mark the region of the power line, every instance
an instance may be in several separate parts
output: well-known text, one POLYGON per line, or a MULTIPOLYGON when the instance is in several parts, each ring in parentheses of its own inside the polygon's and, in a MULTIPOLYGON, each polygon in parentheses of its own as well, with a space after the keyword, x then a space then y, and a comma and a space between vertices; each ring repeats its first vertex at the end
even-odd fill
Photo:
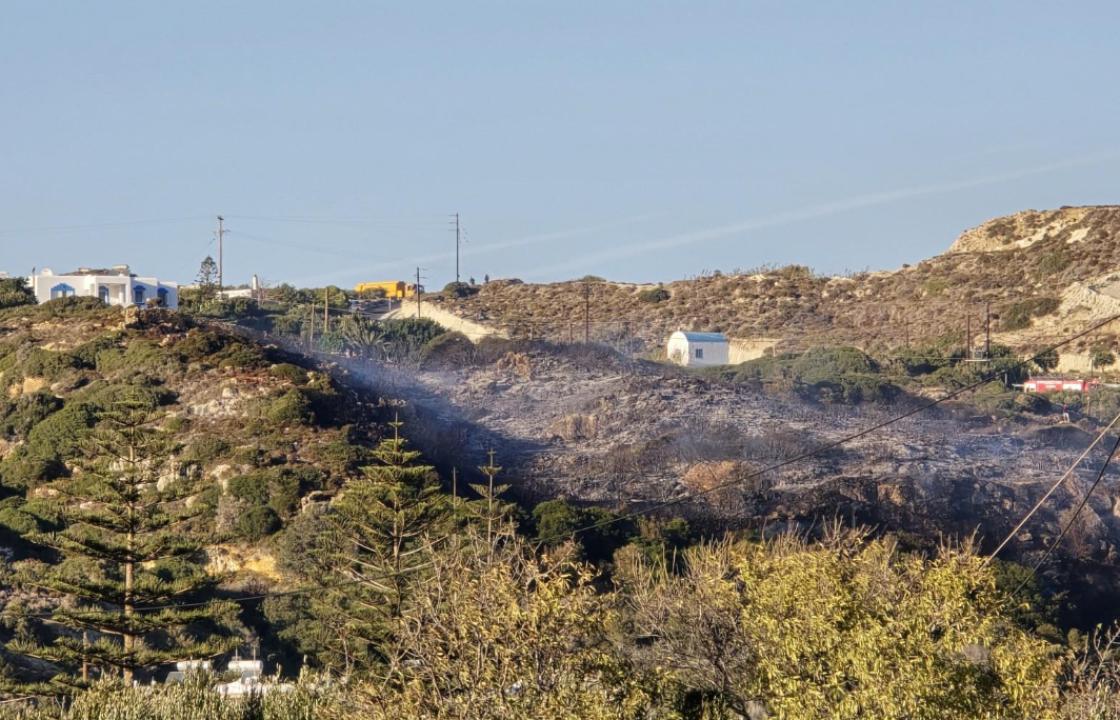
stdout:
POLYGON ((282 223, 310 224, 345 225, 369 225, 385 227, 406 228, 435 228, 441 225, 443 221, 441 216, 423 216, 413 220, 404 217, 392 218, 375 218, 371 217, 359 218, 296 217, 290 216, 233 215, 231 215, 226 216, 235 219, 282 223))
POLYGON ((1105 436, 1120 420, 1119 413, 1097 436, 1086 449, 1023 517, 984 561, 985 566, 991 563, 999 553, 1003 550, 1034 515, 1057 490, 1105 436))
POLYGON ((129 220, 101 223, 97 223, 10 229, 0 229, 0 234, 22 234, 43 233, 76 231, 94 229, 123 227, 136 225, 157 224, 170 224, 182 222, 192 222, 211 219, 208 216, 189 216, 185 217, 163 218, 129 220))
POLYGON ((1061 530, 1059 534, 1046 550, 1042 557, 1031 567, 1027 575, 1019 584, 1011 594, 1013 596, 1018 594, 1037 573, 1054 552, 1077 520, 1093 493, 1102 481, 1108 467, 1120 446, 1120 434, 1110 450, 1095 479, 1069 519, 1061 530))
POLYGON ((359 251, 352 251, 336 250, 316 244, 294 241, 289 241, 248 233, 242 230, 227 230, 226 234, 235 234, 237 237, 264 244, 285 247, 352 260, 359 251))

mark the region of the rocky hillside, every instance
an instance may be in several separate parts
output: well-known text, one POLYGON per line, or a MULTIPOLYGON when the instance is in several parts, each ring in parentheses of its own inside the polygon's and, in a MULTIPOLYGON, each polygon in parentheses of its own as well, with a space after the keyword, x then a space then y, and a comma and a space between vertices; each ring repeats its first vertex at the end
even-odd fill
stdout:
POLYGON ((363 463, 377 432, 376 409, 309 363, 219 329, 196 325, 178 314, 161 312, 129 313, 76 299, 39 306, 17 307, 0 312, 0 542, 11 557, 30 550, 19 538, 31 530, 51 530, 57 521, 44 497, 44 484, 70 471, 99 412, 123 399, 143 403, 156 411, 176 442, 166 478, 193 483, 192 502, 205 508, 198 520, 210 538, 209 559, 215 571, 239 573, 241 582, 282 580, 267 546, 309 504, 329 498, 363 463))
MULTIPOLYGON (((853 345, 878 353, 953 335, 960 343, 971 328, 973 344, 980 346, 986 311, 991 310, 993 341, 1028 350, 1064 332, 1074 332, 1097 319, 1120 313, 1120 206, 1101 206, 1025 212, 987 222, 966 232, 942 255, 893 271, 859 273, 842 277, 822 277, 799 265, 734 274, 711 274, 656 287, 602 281, 529 284, 512 281, 491 282, 471 297, 443 299, 444 306, 463 317, 493 325, 512 334, 557 339, 582 338, 588 323, 594 339, 634 344, 649 351, 660 346, 669 332, 678 329, 721 331, 761 348, 774 345, 793 350, 824 343, 853 345)), ((1113 342, 1120 330, 1119 324, 1063 353, 1063 369, 1087 365, 1090 345, 1113 342)))

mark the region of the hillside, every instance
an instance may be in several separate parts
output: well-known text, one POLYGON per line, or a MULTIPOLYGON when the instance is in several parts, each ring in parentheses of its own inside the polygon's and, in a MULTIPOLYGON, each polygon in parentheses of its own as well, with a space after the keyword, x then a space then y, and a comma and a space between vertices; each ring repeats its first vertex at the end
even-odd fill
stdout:
MULTIPOLYGON (((162 482, 187 488, 210 575, 221 582, 214 595, 267 600, 241 605, 239 638, 260 638, 263 653, 294 674, 301 659, 357 681, 312 683, 290 693, 295 704, 338 702, 371 717, 439 717, 449 697, 490 686, 487 697, 506 697, 510 678, 559 667, 569 691, 547 676, 529 691, 561 699, 530 718, 557 717, 578 691, 588 696, 586 717, 625 717, 608 703, 647 703, 639 718, 684 707, 717 676, 706 663, 666 679, 660 673, 667 660, 687 656, 697 620, 715 606, 731 624, 713 627, 719 638, 757 626, 778 628, 769 657, 804 637, 789 608, 813 612, 814 640, 835 631, 828 648, 862 648, 865 637, 882 637, 877 653, 913 654, 913 632, 882 636, 864 612, 886 589, 943 621, 945 604, 973 617, 993 617, 991 637, 963 636, 921 652, 970 669, 965 642, 999 648, 1007 637, 1031 643, 1032 652, 1058 656, 1062 630, 1114 617, 1115 566, 1120 553, 1120 515, 1104 493, 1090 504, 1037 586, 1068 592, 1064 605, 1038 594, 1014 605, 1004 597, 1016 566, 983 567, 973 553, 991 546, 1099 428, 1090 416, 1056 427, 1045 408, 1023 413, 1002 387, 985 389, 992 404, 950 404, 782 469, 754 473, 910 408, 922 386, 916 377, 903 390, 868 357, 850 348, 702 374, 621 355, 603 346, 438 334, 404 354, 342 350, 324 342, 315 356, 298 355, 292 338, 251 339, 249 330, 163 311, 125 312, 80 299, 0 310, 0 569, 21 582, 6 584, 0 598, 6 613, 65 609, 65 604, 22 579, 43 550, 27 539, 60 526, 50 503, 51 480, 86 469, 75 464, 99 415, 122 399, 154 409, 174 442, 162 482), (412 442, 440 469, 388 465, 381 428, 398 413, 412 442), (328 523, 349 517, 368 552, 339 568, 328 523), (488 490, 476 480, 493 449, 512 504, 467 499, 488 490), (376 573, 354 584, 354 569, 395 558, 411 564, 387 586, 376 573), (383 682, 382 658, 403 657, 401 681, 383 682), (679 499, 653 517, 629 518, 619 513, 679 499), (828 615, 838 601, 859 611, 860 623, 828 615), (409 539, 400 557, 375 548, 399 536, 409 539), (407 474, 426 483, 412 495, 392 479, 407 474), (975 533, 978 544, 956 549, 943 540, 975 533), (480 656, 503 673, 471 676, 480 656), (866 523, 872 530, 839 531, 830 522, 866 523), (450 477, 458 477, 457 497, 438 492, 450 477), (354 637, 362 631, 372 642, 355 656, 354 637), (401 615, 388 613, 395 592, 401 615), (589 529, 568 543, 573 528, 589 529)), ((1100 447, 1015 542, 1005 557, 1032 560, 1053 537, 1104 454, 1100 447)), ((743 635, 738 684, 751 682, 758 639, 743 635)), ((201 691, 190 683, 115 702, 135 704, 201 691)), ((9 659, 26 632, 6 626, 0 633, 9 659)), ((764 682, 761 703, 780 710, 785 693, 764 682)), ((883 627, 896 628, 897 600, 881 604, 883 627)), ((927 374, 939 383, 972 369, 945 366, 927 374)), ((1001 689, 1008 680, 992 669, 975 686, 1001 689)), ((1026 687, 1043 686, 1059 669, 1042 667, 1026 687)), ((869 698, 882 686, 880 669, 868 672, 869 698)), ((805 657, 821 663, 820 645, 805 646, 805 657)), ((22 657, 22 673, 45 669, 22 657)), ((788 670, 797 676, 804 661, 798 654, 788 670)), ((1002 690, 985 703, 1006 704, 1002 690)), ((847 675, 837 692, 852 693, 847 675)))
POLYGON ((219 329, 200 326, 175 313, 149 312, 138 315, 79 301, 19 307, 0 312, 0 541, 18 558, 28 549, 19 538, 30 530, 51 530, 57 522, 40 488, 69 471, 99 413, 122 401, 138 402, 162 415, 161 425, 175 437, 172 459, 160 481, 176 479, 192 484, 194 505, 205 509, 196 520, 211 541, 207 552, 213 572, 231 573, 232 585, 283 580, 268 548, 273 536, 299 514, 304 504, 329 498, 357 471, 378 431, 373 411, 354 394, 306 362, 219 329))
MULTIPOLYGON (((583 338, 588 319, 592 338, 653 350, 675 329, 721 331, 762 348, 799 349, 818 344, 844 344, 876 353, 953 336, 961 343, 971 327, 973 346, 981 346, 987 305, 992 315, 993 341, 1019 349, 1034 348, 1056 334, 1075 331, 1091 321, 1120 312, 1120 206, 1101 206, 1025 212, 992 220, 963 233, 946 253, 894 271, 863 272, 841 277, 817 276, 806 267, 792 266, 729 274, 717 273, 664 284, 662 294, 653 286, 600 281, 529 284, 509 280, 491 282, 467 298, 442 298, 444 307, 467 319, 482 322, 522 337, 583 338)), ((1119 326, 1096 338, 1089 338, 1063 354, 1063 369, 1087 366, 1089 345, 1120 333, 1119 326)))

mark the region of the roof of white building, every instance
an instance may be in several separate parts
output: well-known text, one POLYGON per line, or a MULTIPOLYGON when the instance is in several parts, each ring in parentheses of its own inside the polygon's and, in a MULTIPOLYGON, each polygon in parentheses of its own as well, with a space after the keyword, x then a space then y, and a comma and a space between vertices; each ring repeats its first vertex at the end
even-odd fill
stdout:
POLYGON ((722 333, 714 332, 703 332, 677 331, 677 334, 683 335, 689 342, 727 342, 727 338, 722 333))

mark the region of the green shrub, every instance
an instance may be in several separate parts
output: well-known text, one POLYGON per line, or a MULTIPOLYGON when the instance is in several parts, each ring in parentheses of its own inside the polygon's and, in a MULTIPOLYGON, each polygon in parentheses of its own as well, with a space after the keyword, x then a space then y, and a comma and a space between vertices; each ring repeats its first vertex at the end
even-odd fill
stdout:
POLYGON ((51 414, 32 428, 27 435, 29 450, 43 458, 65 459, 74 456, 80 443, 97 420, 97 407, 89 403, 72 400, 64 404, 63 408, 51 414))
POLYGON ((53 299, 39 306, 40 315, 51 318, 71 317, 85 315, 90 315, 92 311, 120 312, 119 308, 107 306, 98 298, 92 297, 85 297, 72 296, 53 299))
POLYGON ((468 337, 458 332, 446 332, 432 339, 421 348, 420 355, 421 362, 427 367, 463 367, 472 363, 475 355, 475 346, 468 337))
POLYGON ((78 346, 71 351, 71 355, 80 363, 81 367, 88 369, 96 369, 98 356, 100 352, 116 347, 121 339, 119 334, 102 335, 78 346))
POLYGON ((409 318, 390 320, 381 323, 381 341, 390 357, 414 357, 422 347, 438 336, 446 332, 442 326, 428 318, 409 318))
POLYGON ((618 521, 618 516, 604 508, 594 507, 580 508, 562 499, 543 501, 534 507, 532 514, 538 540, 555 546, 572 539, 571 533, 576 529, 600 524, 601 526, 581 533, 575 538, 587 559, 600 562, 610 559, 616 550, 634 538, 636 534, 636 527, 632 521, 618 521))
POLYGON ((317 465, 323 467, 328 476, 343 477, 352 475, 362 466, 370 462, 370 452, 368 448, 350 441, 345 436, 324 444, 316 444, 308 448, 308 459, 317 465))
POLYGON ((184 362, 198 362, 206 359, 223 349, 226 344, 226 338, 212 331, 199 329, 195 329, 190 332, 174 346, 184 362))
POLYGON ((132 377, 132 382, 115 383, 103 382, 95 383, 72 396, 72 400, 79 400, 88 404, 99 411, 108 410, 117 405, 122 404, 139 405, 151 411, 175 401, 175 394, 162 385, 158 380, 144 376, 132 377))
POLYGON ((63 401, 49 392, 42 391, 23 395, 13 403, 0 403, 0 436, 18 436, 25 437, 33 427, 44 420, 51 414, 63 408, 63 401))
POLYGON ((81 367, 81 362, 76 358, 68 353, 52 351, 39 348, 32 348, 23 359, 21 365, 24 377, 43 377, 50 381, 57 380, 67 372, 81 367))
POLYGON ((322 487, 322 474, 314 468, 301 466, 293 467, 276 467, 259 470, 232 478, 228 484, 228 492, 234 497, 245 502, 251 506, 268 506, 280 517, 289 517, 298 509, 301 496, 306 492, 322 487))
POLYGON ((197 463, 203 465, 207 465, 224 456, 230 449, 229 443, 214 434, 206 434, 193 439, 183 450, 180 454, 180 461, 187 463, 197 463))
POLYGON ((799 386, 800 393, 807 397, 828 402, 857 404, 864 402, 880 402, 893 400, 900 392, 898 387, 876 374, 862 373, 847 373, 830 379, 817 381, 799 386))
POLYGON ((243 537, 250 540, 256 540, 273 533, 280 529, 281 521, 273 509, 264 505, 248 508, 238 519, 236 523, 237 532, 243 537))
POLYGON ((1041 256, 1035 266, 1036 275, 1041 278, 1045 278, 1056 274, 1067 268, 1071 264, 1071 260, 1064 250, 1060 249, 1041 256))
POLYGON ((1015 303, 1008 307, 1001 315, 1000 329, 1005 330, 1016 330, 1023 329, 1029 326, 1033 318, 1050 314, 1057 310, 1060 304, 1058 299, 1050 297, 1037 297, 1015 303))
POLYGON ((268 471, 260 471, 234 477, 228 481, 228 492, 234 497, 255 506, 262 506, 267 504, 269 495, 268 486, 270 478, 268 471))
POLYGON ((310 403, 306 394, 298 389, 291 389, 273 400, 268 406, 266 413, 267 419, 277 424, 292 424, 296 425, 311 424, 314 420, 310 403))
POLYGON ((291 363, 279 363, 270 367, 269 372, 275 377, 286 380, 292 384, 298 386, 306 384, 308 379, 306 370, 298 366, 291 363))
POLYGON ((1091 350, 1091 361, 1094 367, 1099 368, 1105 368, 1113 365, 1116 361, 1116 357, 1109 346, 1105 345, 1096 345, 1091 350))
POLYGON ((34 304, 36 300, 29 287, 27 287, 25 278, 20 277, 14 278, 4 278, 0 279, 0 309, 25 305, 29 305, 34 304))
POLYGON ((38 532, 41 528, 36 518, 32 515, 19 508, 11 507, 5 507, 0 510, 0 527, 12 536, 22 537, 34 532, 38 532))
POLYGON ((802 382, 811 383, 830 380, 848 374, 873 374, 879 371, 878 365, 872 358, 856 348, 848 347, 816 347, 808 350, 795 360, 791 367, 793 371, 802 382))
POLYGON ((114 344, 96 353, 96 369, 100 374, 105 375, 117 373, 123 376, 140 373, 157 374, 167 371, 169 363, 177 363, 176 358, 159 345, 157 341, 141 338, 134 338, 122 348, 114 344))
POLYGON ((966 354, 964 348, 941 343, 936 343, 927 345, 908 347, 897 351, 894 360, 895 368, 912 377, 926 375, 935 371, 940 368, 955 364, 965 358, 966 354))
POLYGON ((238 344, 227 349, 217 356, 218 368, 253 369, 264 365, 264 357, 260 351, 248 345, 238 344))
POLYGON ((268 498, 267 502, 269 507, 280 517, 290 517, 298 508, 303 489, 300 475, 285 469, 272 474, 267 485, 268 498))
POLYGON ((443 289, 443 294, 450 297, 461 298, 469 297, 478 293, 481 288, 462 282, 450 282, 443 289))
POLYGON ((661 287, 642 290, 638 295, 638 299, 643 302, 650 303, 658 303, 666 301, 671 298, 671 293, 666 289, 661 287))
POLYGON ((67 473, 66 467, 56 455, 33 451, 26 446, 19 446, 0 463, 0 482, 4 487, 21 491, 28 489, 57 478, 64 477, 67 473))
POLYGON ((852 403, 888 401, 899 395, 900 389, 881 375, 878 363, 858 349, 849 347, 815 347, 800 355, 786 354, 767 356, 743 363, 731 369, 712 369, 711 374, 738 382, 759 383, 779 383, 808 399, 852 403))

